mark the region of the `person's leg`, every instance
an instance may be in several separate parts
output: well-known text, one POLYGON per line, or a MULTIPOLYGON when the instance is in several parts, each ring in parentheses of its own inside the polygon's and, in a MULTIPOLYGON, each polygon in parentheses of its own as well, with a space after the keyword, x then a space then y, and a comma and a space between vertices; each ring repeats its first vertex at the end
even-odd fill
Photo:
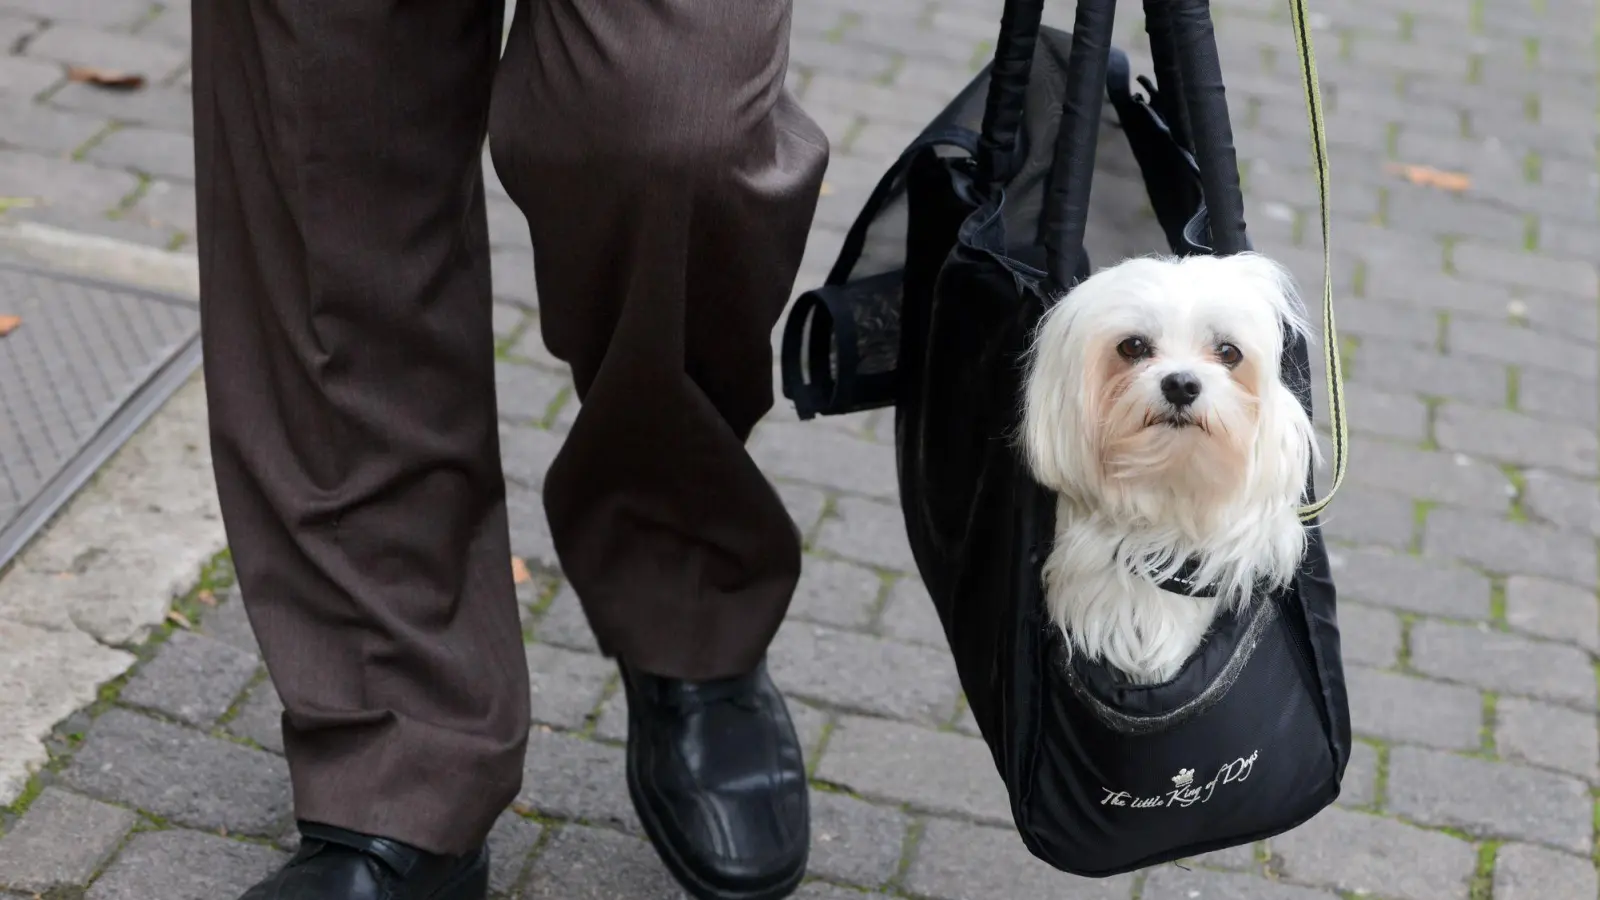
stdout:
POLYGON ((514 598, 493 378, 489 257, 480 156, 503 22, 499 0, 401 4, 392 0, 211 0, 193 3, 194 91, 203 345, 216 480, 243 601, 284 707, 284 737, 298 819, 399 841, 432 854, 472 854, 520 786, 529 715, 527 672, 514 598))
POLYGON ((759 900, 789 895, 804 873, 810 833, 805 771, 792 722, 761 661, 788 607, 800 570, 800 535, 776 493, 746 452, 745 440, 773 402, 771 331, 792 290, 828 157, 827 139, 785 90, 790 0, 522 0, 496 85, 489 143, 501 181, 530 220, 545 341, 553 354, 571 364, 582 408, 545 481, 545 503, 558 555, 603 649, 621 663, 629 708, 628 781, 642 824, 671 872, 697 897, 759 900))
POLYGON ((582 408, 546 478, 545 503, 559 558, 604 651, 655 675, 700 679, 748 673, 760 659, 786 612, 800 569, 800 537, 781 500, 746 452, 744 441, 773 403, 771 332, 789 297, 815 208, 828 152, 827 139, 783 87, 788 55, 789 0, 539 0, 519 7, 497 84, 489 143, 502 183, 530 220, 545 341, 553 355, 570 363, 582 408))

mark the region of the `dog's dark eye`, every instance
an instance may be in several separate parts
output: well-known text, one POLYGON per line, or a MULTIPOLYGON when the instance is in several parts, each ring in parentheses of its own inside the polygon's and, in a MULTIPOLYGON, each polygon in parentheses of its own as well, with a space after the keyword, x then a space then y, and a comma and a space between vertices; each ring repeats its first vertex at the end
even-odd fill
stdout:
POLYGON ((1143 338, 1135 336, 1127 338, 1118 344, 1116 349, 1120 356, 1129 361, 1137 361, 1150 355, 1151 349, 1149 345, 1143 338))
POLYGON ((1243 360, 1243 355, 1237 346, 1230 343, 1220 343, 1216 351, 1218 360, 1227 367, 1232 368, 1237 366, 1243 360))

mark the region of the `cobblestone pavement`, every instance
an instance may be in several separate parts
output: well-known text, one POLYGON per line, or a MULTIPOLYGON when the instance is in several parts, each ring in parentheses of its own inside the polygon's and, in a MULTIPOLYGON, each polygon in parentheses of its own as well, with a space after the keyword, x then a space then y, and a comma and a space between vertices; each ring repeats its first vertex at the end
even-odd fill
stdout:
MULTIPOLYGON (((752 442, 807 535, 808 565, 791 617, 771 650, 775 676, 791 696, 814 776, 815 845, 807 900, 861 897, 1129 900, 1284 900, 1368 896, 1405 900, 1562 900, 1594 897, 1600 749, 1596 734, 1600 507, 1596 121, 1595 10, 1592 0, 1331 0, 1313 4, 1333 147, 1336 271, 1354 422, 1352 482, 1330 514, 1357 744, 1341 802, 1302 828, 1262 844, 1103 881, 1073 880, 1032 860, 1010 830, 1000 780, 964 712, 939 628, 915 578, 896 508, 887 414, 800 424, 780 405, 752 442), (1458 194, 1401 165, 1429 166, 1471 177, 1458 194)), ((186 622, 140 647, 142 666, 57 730, 56 762, 0 823, 0 894, 210 900, 228 897, 283 858, 290 807, 274 699, 222 565, 177 607, 186 622)), ((515 548, 535 572, 523 587, 536 720, 523 792, 495 829, 495 890, 515 897, 620 900, 679 896, 641 838, 622 783, 622 697, 556 567, 537 496, 543 472, 577 409, 566 377, 540 344, 526 228, 498 190, 492 202, 506 469, 513 483, 515 548)), ((137 0, 1 0, 0 195, 37 195, 41 204, 10 213, 168 247, 191 248, 194 214, 184 6, 137 0), (111 92, 64 81, 62 62, 136 70, 153 79, 143 91, 111 92)), ((801 284, 817 283, 870 183, 909 137, 986 58, 999 0, 796 0, 792 83, 834 140, 834 156, 801 284)), ((1280 0, 1219 0, 1218 27, 1257 243, 1313 285, 1319 274, 1313 186, 1286 8, 1280 0)), ((1125 13, 1123 46, 1136 46, 1137 16, 1125 13)))

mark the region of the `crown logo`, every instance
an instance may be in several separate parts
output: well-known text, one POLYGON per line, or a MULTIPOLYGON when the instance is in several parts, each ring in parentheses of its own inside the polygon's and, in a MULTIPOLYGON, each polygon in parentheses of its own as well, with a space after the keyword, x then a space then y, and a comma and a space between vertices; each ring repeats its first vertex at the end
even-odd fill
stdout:
POLYGON ((1186 787, 1192 784, 1194 776, 1194 769, 1180 769, 1180 773, 1172 778, 1175 787, 1186 787))

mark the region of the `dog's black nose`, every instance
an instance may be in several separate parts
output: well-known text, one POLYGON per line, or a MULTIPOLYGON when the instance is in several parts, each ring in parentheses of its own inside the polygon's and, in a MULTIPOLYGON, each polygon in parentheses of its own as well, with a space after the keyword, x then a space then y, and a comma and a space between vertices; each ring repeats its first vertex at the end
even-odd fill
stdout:
POLYGON ((1176 372, 1166 375, 1161 381, 1161 388, 1164 398, 1175 407, 1184 407, 1192 404, 1201 392, 1201 384, 1197 377, 1188 372, 1176 372))

